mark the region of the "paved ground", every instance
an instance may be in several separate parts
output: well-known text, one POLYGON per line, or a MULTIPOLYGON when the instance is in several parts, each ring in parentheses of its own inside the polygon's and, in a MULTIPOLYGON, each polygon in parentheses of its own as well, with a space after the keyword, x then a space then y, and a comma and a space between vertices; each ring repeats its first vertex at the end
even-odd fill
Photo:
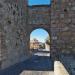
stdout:
POLYGON ((33 55, 44 56, 50 56, 50 52, 48 51, 38 51, 33 55))
POLYGON ((70 74, 71 75, 75 75, 75 56, 71 55, 67 55, 63 54, 62 56, 61 54, 61 60, 62 62, 65 66, 70 74))
POLYGON ((19 75, 54 75, 54 72, 52 71, 24 71, 19 75))
POLYGON ((15 65, 5 70, 1 71, 0 70, 0 75, 20 75, 24 70, 28 70, 27 71, 29 70, 30 71, 35 71, 33 70, 38 71, 51 71, 53 68, 53 63, 50 57, 48 56, 40 56, 36 55, 32 57, 26 61, 23 62, 15 65))

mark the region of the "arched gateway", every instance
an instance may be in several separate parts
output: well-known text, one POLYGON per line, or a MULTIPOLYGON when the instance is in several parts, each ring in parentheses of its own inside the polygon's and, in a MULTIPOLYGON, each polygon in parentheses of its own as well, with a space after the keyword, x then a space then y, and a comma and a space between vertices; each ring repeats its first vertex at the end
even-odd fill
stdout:
POLYGON ((31 56, 30 54, 29 47, 29 43, 30 35, 31 31, 37 28, 43 28, 48 31, 48 32, 51 37, 51 56, 53 59, 57 56, 58 57, 60 51, 65 52, 67 49, 68 51, 69 52, 75 50, 75 45, 74 47, 75 41, 75 9, 75 4, 74 0, 51 0, 51 5, 40 5, 28 6, 27 0, 0 0, 0 65, 1 69, 5 68, 16 63, 26 60, 27 58, 31 56))

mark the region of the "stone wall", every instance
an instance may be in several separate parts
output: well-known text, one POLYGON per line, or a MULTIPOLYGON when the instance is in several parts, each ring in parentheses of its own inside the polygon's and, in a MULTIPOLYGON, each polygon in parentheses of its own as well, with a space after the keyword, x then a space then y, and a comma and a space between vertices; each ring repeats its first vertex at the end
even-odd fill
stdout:
POLYGON ((53 58, 57 57, 58 59, 58 55, 62 54, 61 53, 61 52, 64 53, 75 53, 75 48, 74 44, 75 46, 75 40, 74 42, 75 38, 75 20, 74 22, 75 18, 75 13, 74 15, 75 11, 75 4, 74 0, 60 0, 62 1, 58 0, 52 0, 51 5, 34 5, 29 7, 29 15, 28 19, 29 27, 28 25, 29 32, 30 32, 35 29, 39 28, 43 28, 47 30, 51 37, 51 54, 53 58), (45 20, 43 16, 47 16, 45 18, 45 20), (41 15, 41 19, 39 18, 41 15))
POLYGON ((59 55, 60 51, 67 53, 65 52, 70 53, 68 52, 72 53, 70 52, 74 53, 75 52, 75 1, 73 0, 52 0, 51 7, 51 40, 52 38, 51 43, 52 46, 51 46, 53 57, 55 53, 57 56, 57 52, 59 55), (72 52, 73 50, 74 52, 72 52))
MULTIPOLYGON (((36 6, 34 7, 35 9, 40 8, 36 11, 38 11, 35 15, 39 16, 38 15, 38 12, 40 12, 40 14, 43 18, 40 20, 44 19, 43 23, 39 22, 39 18, 38 20, 37 18, 38 22, 37 24, 28 24, 30 23, 29 19, 30 19, 30 13, 31 15, 33 14, 31 13, 35 11, 29 12, 31 11, 29 10, 33 10, 28 8, 27 7, 27 1, 25 0, 0 0, 0 64, 1 68, 4 68, 19 62, 25 60, 30 54, 28 50, 29 50, 29 44, 30 34, 34 29, 41 28, 45 28, 43 29, 47 30, 51 37, 51 56, 55 58, 55 56, 56 58, 61 51, 63 52, 66 51, 68 52, 69 51, 73 53, 75 52, 75 2, 74 0, 52 0, 51 5, 50 7, 50 5, 44 6, 38 6, 40 7, 36 6), (44 11, 43 12, 43 7, 46 10, 44 11), (47 18, 44 18, 45 16, 47 18), (48 18, 48 23, 47 21, 48 18), (73 50, 74 52, 72 52, 73 50), (43 16, 44 14, 44 17, 43 16)), ((32 19, 33 17, 31 18, 32 19)), ((35 18, 34 19, 35 21, 35 18)))
POLYGON ((26 18, 27 14, 27 6, 26 8, 27 2, 26 4, 25 0, 0 0, 0 57, 1 67, 2 69, 14 64, 24 60, 27 59, 28 56, 30 55, 28 50, 27 47, 28 49, 27 45, 28 47, 27 40, 27 36, 26 38, 27 33, 26 28, 27 22, 26 24, 27 20, 26 18))

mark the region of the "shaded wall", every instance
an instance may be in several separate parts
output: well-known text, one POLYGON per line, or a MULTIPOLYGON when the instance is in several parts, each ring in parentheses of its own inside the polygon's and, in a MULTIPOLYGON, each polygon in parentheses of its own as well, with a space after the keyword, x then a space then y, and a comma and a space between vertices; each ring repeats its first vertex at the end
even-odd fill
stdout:
POLYGON ((52 0, 51 6, 49 5, 35 6, 29 7, 29 5, 27 10, 27 5, 25 0, 0 0, 0 60, 1 68, 3 68, 7 67, 16 63, 24 60, 30 55, 29 52, 29 45, 30 33, 35 29, 39 28, 43 28, 48 32, 51 37, 51 55, 53 58, 57 57, 60 53, 62 50, 63 52, 67 50, 71 52, 69 53, 74 53, 75 51, 75 1, 73 0, 52 0), (36 15, 31 15, 34 13, 36 15), (38 15, 40 14, 41 16, 38 15))
POLYGON ((51 35, 52 41, 51 39, 52 44, 51 48, 53 52, 52 54, 56 55, 55 54, 57 55, 57 52, 59 55, 60 51, 61 51, 65 53, 70 53, 68 52, 73 53, 75 53, 75 13, 74 15, 75 11, 75 1, 73 0, 52 0, 51 11, 51 35))
POLYGON ((61 53, 73 53, 71 54, 75 53, 75 45, 74 47, 75 43, 75 13, 74 15, 75 11, 75 4, 74 0, 60 0, 62 1, 58 0, 52 0, 51 5, 35 5, 27 7, 29 8, 29 15, 28 19, 30 20, 28 20, 29 26, 28 25, 29 32, 30 32, 35 29, 39 28, 43 28, 47 30, 49 33, 51 37, 51 56, 55 59, 57 59, 60 54, 61 56, 61 53))
POLYGON ((4 68, 19 62, 24 60, 28 58, 29 54, 29 52, 27 48, 28 48, 27 45, 28 47, 27 40, 27 36, 26 38, 27 34, 27 27, 26 29, 27 22, 26 24, 27 20, 27 6, 26 6, 27 4, 25 0, 0 0, 0 56, 1 68, 4 68))

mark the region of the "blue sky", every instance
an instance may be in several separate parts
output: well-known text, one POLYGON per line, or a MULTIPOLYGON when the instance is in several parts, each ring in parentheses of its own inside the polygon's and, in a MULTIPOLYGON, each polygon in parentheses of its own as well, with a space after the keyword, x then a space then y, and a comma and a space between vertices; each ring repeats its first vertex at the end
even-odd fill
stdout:
POLYGON ((52 0, 28 0, 28 4, 31 5, 35 5, 46 4, 50 4, 50 1, 52 0))
POLYGON ((38 41, 39 39, 39 42, 45 42, 45 39, 49 36, 48 32, 43 29, 39 28, 40 29, 37 29, 33 31, 32 32, 30 36, 30 40, 34 39, 35 37, 38 41))

